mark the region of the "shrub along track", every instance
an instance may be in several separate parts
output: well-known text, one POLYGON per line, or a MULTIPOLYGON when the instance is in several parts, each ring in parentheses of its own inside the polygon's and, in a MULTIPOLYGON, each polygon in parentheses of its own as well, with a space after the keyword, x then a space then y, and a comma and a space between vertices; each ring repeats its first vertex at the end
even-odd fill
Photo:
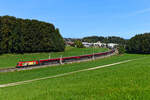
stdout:
MULTIPOLYGON (((21 68, 14 68, 16 67, 12 68, 8 68, 0 69, 0 72, 11 72, 24 70, 28 70, 40 68, 48 67, 53 66, 59 65, 62 63, 59 63, 57 64, 43 65, 37 66, 33 66, 21 68)), ((92 60, 96 59, 100 59, 104 58, 115 55, 116 53, 117 55, 117 51, 116 51, 111 54, 105 55, 98 57, 97 57, 93 59, 94 58, 90 59, 84 59, 76 61, 71 62, 67 62, 63 64, 76 63, 83 62, 92 60)))

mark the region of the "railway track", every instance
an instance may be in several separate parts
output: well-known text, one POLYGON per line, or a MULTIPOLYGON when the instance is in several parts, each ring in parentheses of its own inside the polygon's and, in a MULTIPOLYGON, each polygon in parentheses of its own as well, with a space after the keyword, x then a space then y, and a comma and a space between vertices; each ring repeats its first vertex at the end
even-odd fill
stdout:
POLYGON ((3 68, 5 69, 0 69, 0 72, 12 72, 17 70, 17 68, 3 68))
POLYGON ((96 59, 106 58, 107 57, 112 56, 118 53, 116 52, 114 52, 110 54, 97 57, 93 58, 95 59, 91 58, 87 59, 83 59, 75 61, 68 62, 62 63, 52 64, 42 65, 32 66, 20 68, 14 68, 16 67, 12 68, 6 68, 0 69, 0 73, 5 72, 12 72, 17 71, 28 70, 41 68, 50 67, 59 65, 64 64, 76 63, 88 61, 96 59))

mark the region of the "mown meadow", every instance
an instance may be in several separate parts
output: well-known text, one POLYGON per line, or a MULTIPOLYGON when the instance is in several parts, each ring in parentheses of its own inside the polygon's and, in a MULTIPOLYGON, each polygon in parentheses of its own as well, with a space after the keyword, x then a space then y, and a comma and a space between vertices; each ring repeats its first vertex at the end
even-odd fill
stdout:
POLYGON ((80 48, 70 47, 66 47, 66 50, 63 52, 54 52, 38 53, 32 53, 16 54, 6 54, 0 55, 0 68, 2 68, 15 67, 17 63, 17 62, 21 61, 25 61, 45 59, 53 58, 57 58, 63 56, 61 57, 75 56, 87 54, 92 54, 93 52, 96 53, 101 52, 105 52, 109 50, 106 48, 80 48))
POLYGON ((36 78, 57 75, 63 73, 75 71, 77 70, 109 64, 117 62, 136 58, 137 60, 132 61, 127 63, 116 65, 95 70, 83 72, 81 72, 66 76, 50 79, 42 80, 16 86, 3 88, 0 88, 0 100, 149 100, 150 98, 150 85, 149 87, 150 81, 150 65, 149 58, 150 60, 150 55, 127 54, 123 54, 125 55, 118 56, 114 56, 107 58, 97 60, 93 61, 77 63, 57 66, 55 67, 50 67, 26 71, 14 72, 4 73, 0 73, 0 84, 4 84, 7 83, 20 81, 34 79, 36 78))

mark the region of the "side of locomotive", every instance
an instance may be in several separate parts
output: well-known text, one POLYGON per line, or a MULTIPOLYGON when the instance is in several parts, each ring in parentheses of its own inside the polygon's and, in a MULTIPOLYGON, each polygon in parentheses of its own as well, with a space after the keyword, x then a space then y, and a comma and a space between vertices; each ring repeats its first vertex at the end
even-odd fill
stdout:
POLYGON ((39 63, 39 61, 20 61, 22 62, 18 62, 16 66, 18 68, 25 67, 38 65, 39 63))

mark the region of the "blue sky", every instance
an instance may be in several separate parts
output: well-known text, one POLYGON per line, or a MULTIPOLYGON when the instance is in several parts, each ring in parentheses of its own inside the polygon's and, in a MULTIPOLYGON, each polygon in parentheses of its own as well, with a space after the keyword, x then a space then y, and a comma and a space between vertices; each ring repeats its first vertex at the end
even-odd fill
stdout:
POLYGON ((136 34, 147 32, 150 32, 150 0, 1 0, 0 3, 0 16, 6 15, 15 16, 21 18, 36 19, 52 23, 57 27, 59 28, 61 33, 63 37, 66 37, 81 38, 85 36, 91 36, 95 35, 102 36, 118 36, 126 38, 130 38, 136 34))

